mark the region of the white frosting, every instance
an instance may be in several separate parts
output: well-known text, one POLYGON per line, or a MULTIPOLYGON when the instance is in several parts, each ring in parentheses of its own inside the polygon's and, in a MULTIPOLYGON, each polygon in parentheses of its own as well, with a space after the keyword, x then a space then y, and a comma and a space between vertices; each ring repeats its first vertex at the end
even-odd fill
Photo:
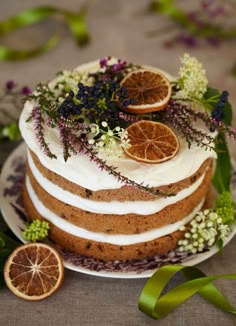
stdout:
POLYGON ((166 207, 166 206, 171 205, 189 196, 200 186, 204 179, 205 173, 194 183, 189 187, 182 190, 175 196, 159 198, 157 200, 147 201, 123 201, 125 202, 113 201, 108 202, 100 201, 94 201, 83 198, 65 190, 51 182, 42 175, 38 169, 37 169, 29 152, 28 153, 28 160, 30 168, 34 176, 40 185, 52 196, 63 202, 86 211, 101 214, 115 214, 120 215, 132 213, 144 215, 152 214, 160 211, 166 207))
POLYGON ((177 231, 179 227, 186 224, 192 220, 196 214, 202 207, 205 200, 204 198, 195 209, 187 216, 182 219, 182 220, 172 224, 138 234, 126 235, 128 234, 108 234, 96 232, 89 231, 83 228, 74 225, 63 219, 55 214, 47 208, 44 205, 37 196, 32 187, 28 176, 26 176, 26 185, 28 193, 31 199, 33 204, 38 212, 46 219, 54 225, 60 229, 72 235, 89 240, 107 243, 118 245, 129 245, 153 240, 171 233, 177 231))
MULTIPOLYGON (((57 159, 51 159, 42 152, 35 136, 33 122, 26 122, 30 114, 35 103, 31 102, 26 102, 20 118, 20 129, 23 137, 27 145, 38 157, 40 161, 46 168, 83 187, 94 191, 104 189, 115 189, 120 188, 123 184, 119 182, 113 175, 109 175, 105 170, 101 171, 95 163, 91 161, 88 157, 82 154, 73 155, 65 162, 63 156, 63 149, 59 139, 59 133, 57 129, 46 127, 44 131, 45 137, 49 144, 50 149, 57 157, 57 159)), ((174 158, 161 164, 148 164, 140 163, 126 157, 120 158, 107 158, 107 163, 116 166, 118 171, 123 175, 138 183, 142 183, 151 187, 157 187, 177 182, 181 180, 189 177, 194 174, 205 160, 211 157, 216 157, 215 152, 203 149, 193 144, 189 150, 187 142, 179 137, 180 145, 180 150, 174 158)), ((98 61, 81 66, 76 70, 85 71, 94 71, 98 69, 98 61)))

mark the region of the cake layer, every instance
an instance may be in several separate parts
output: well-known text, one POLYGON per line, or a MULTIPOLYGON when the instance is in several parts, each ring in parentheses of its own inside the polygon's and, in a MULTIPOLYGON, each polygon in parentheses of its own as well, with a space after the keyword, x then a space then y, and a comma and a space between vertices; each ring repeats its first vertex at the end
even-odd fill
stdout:
MULTIPOLYGON (((34 177, 42 188, 50 195, 55 198, 69 205, 79 209, 93 213, 100 214, 115 214, 119 215, 130 214, 148 215, 159 212, 167 206, 174 204, 179 201, 182 200, 192 194, 200 185, 203 181, 205 173, 199 178, 190 186, 183 189, 174 196, 164 197, 156 197, 155 199, 147 201, 138 201, 140 200, 132 201, 127 200, 123 201, 119 201, 115 200, 111 201, 97 201, 86 199, 67 191, 51 182, 42 175, 36 167, 30 157, 28 159, 30 169, 34 177)), ((130 188, 130 193, 132 193, 132 188, 130 188)))
MULTIPOLYGON (((69 250, 78 254, 105 260, 121 260, 145 258, 147 257, 165 253, 175 248, 176 248, 178 242, 183 236, 183 232, 177 231, 170 234, 151 241, 147 241, 130 245, 117 245, 96 241, 89 240, 77 237, 62 230, 51 223, 50 228, 50 239, 56 243, 60 248, 69 250)), ((45 220, 45 219, 35 208, 31 200, 25 187, 24 186, 23 197, 26 211, 30 220, 38 219, 45 220)), ((204 207, 208 207, 208 199, 204 206, 204 207)))
MULTIPOLYGON (((167 201, 165 207, 153 214, 146 215, 134 214, 116 215, 118 214, 102 214, 92 213, 67 204, 49 194, 39 183, 34 177, 29 168, 27 170, 33 189, 40 201, 44 203, 47 208, 55 214, 76 225, 91 231, 98 232, 102 232, 110 234, 128 234, 141 233, 152 229, 157 228, 174 223, 180 220, 191 213, 195 207, 199 204, 206 195, 208 191, 212 173, 212 167, 209 167, 205 175, 195 182, 198 186, 189 195, 178 201, 173 197, 162 198, 167 201), (173 200, 173 204, 170 204, 169 200, 173 200), (204 180, 199 183, 202 179, 204 180)), ((143 202, 144 208, 149 206, 149 202, 143 202)), ((103 203, 109 206, 112 203, 103 203)), ((65 201, 67 200, 65 196, 65 201)))
MULTIPOLYGON (((137 243, 130 245, 117 245, 84 239, 85 238, 80 238, 70 234, 51 224, 50 227, 50 239, 54 241, 58 246, 76 253, 90 257, 106 260, 116 260, 137 259, 164 253, 175 248, 179 239, 183 236, 183 232, 177 231, 172 234, 147 242, 137 243)), ((37 211, 31 201, 25 188, 23 194, 24 198, 25 208, 28 213, 30 220, 37 219, 46 220, 37 211)))
MULTIPOLYGON (((115 189, 93 191, 84 188, 64 178, 56 173, 51 171, 43 166, 37 157, 32 151, 28 151, 28 162, 31 170, 37 179, 39 180, 42 178, 37 178, 37 171, 44 177, 52 183, 77 196, 94 201, 103 201, 107 202, 109 201, 116 200, 121 202, 126 201, 139 201, 155 200, 160 197, 151 194, 147 192, 142 191, 134 187, 128 186, 122 186, 121 188, 115 189)), ((192 175, 187 178, 180 181, 176 183, 172 183, 167 185, 156 188, 156 190, 159 190, 164 193, 169 194, 176 194, 180 191, 190 186, 200 178, 204 174, 206 170, 212 163, 212 159, 208 157, 208 159, 204 161, 197 171, 192 175)))
POLYGON ((176 231, 182 226, 190 222, 196 214, 202 207, 205 201, 205 197, 196 208, 187 216, 182 218, 182 220, 160 228, 156 228, 142 233, 134 234, 112 234, 97 232, 90 231, 80 227, 76 226, 73 224, 60 217, 48 209, 40 200, 37 196, 32 186, 28 177, 26 177, 26 190, 31 201, 37 211, 48 221, 59 228, 74 236, 83 238, 88 240, 97 241, 118 245, 128 245, 141 242, 153 240, 176 231))

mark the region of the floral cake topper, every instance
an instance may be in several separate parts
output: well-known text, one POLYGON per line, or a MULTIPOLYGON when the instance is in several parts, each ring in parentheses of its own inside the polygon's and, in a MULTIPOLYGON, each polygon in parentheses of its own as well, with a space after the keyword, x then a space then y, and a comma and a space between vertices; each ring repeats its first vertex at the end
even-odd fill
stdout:
POLYGON ((35 103, 27 122, 34 124, 35 134, 43 152, 52 159, 56 159, 56 155, 51 151, 49 140, 45 138, 44 127, 58 128, 65 161, 69 159, 71 155, 82 154, 87 155, 101 170, 105 170, 123 184, 132 186, 158 196, 172 196, 176 194, 165 193, 160 190, 131 180, 119 172, 117 167, 109 164, 107 160, 108 156, 122 157, 126 155, 145 164, 161 163, 177 154, 179 145, 178 138, 183 137, 190 148, 193 144, 201 147, 205 150, 213 150, 217 152, 217 161, 213 179, 213 183, 219 194, 215 208, 199 212, 191 224, 185 231, 184 238, 179 244, 182 251, 200 252, 211 246, 217 241, 220 248, 224 240, 230 231, 230 227, 234 220, 234 207, 230 193, 231 173, 231 163, 226 138, 236 139, 236 129, 231 126, 232 114, 232 109, 228 99, 229 94, 226 90, 220 91, 209 86, 205 71, 200 62, 186 53, 181 59, 181 65, 177 79, 171 80, 162 72, 156 69, 144 66, 135 65, 122 60, 109 57, 101 59, 97 70, 93 72, 76 70, 60 72, 55 80, 49 84, 38 84, 36 92, 29 95, 27 99, 35 103), (151 154, 148 158, 147 148, 143 149, 133 141, 134 133, 139 133, 147 139, 150 128, 165 137, 164 146, 164 155, 161 147, 162 157, 154 156, 150 145, 151 154), (142 157, 144 150, 147 157, 142 157))

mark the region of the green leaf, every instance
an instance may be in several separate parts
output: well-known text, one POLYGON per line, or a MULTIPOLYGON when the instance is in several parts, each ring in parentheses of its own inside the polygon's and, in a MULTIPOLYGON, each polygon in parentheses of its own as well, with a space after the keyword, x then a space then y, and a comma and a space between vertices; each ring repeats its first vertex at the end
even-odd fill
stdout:
POLYGON ((0 249, 4 248, 5 247, 5 243, 4 238, 3 240, 0 236, 0 249))
POLYGON ((220 94, 219 90, 214 88, 208 87, 207 86, 207 91, 205 92, 204 97, 206 99, 208 99, 212 97, 219 96, 220 94))
POLYGON ((229 152, 225 138, 222 134, 217 135, 218 141, 216 145, 216 150, 218 157, 217 159, 215 172, 213 178, 213 183, 215 187, 219 194, 220 194, 225 191, 231 192, 230 191, 231 180, 232 170, 231 161, 229 152))
POLYGON ((227 102, 224 107, 223 116, 223 120, 225 124, 226 126, 227 124, 227 126, 231 124, 233 115, 232 112, 232 107, 230 103, 228 102, 227 102))
POLYGON ((11 249, 9 250, 14 250, 16 247, 20 245, 21 244, 17 241, 8 236, 2 232, 0 230, 0 239, 2 239, 5 243, 5 244, 4 248, 11 249))
POLYGON ((20 245, 20 243, 16 241, 2 232, 0 230, 0 288, 1 288, 5 285, 3 273, 5 263, 7 259, 10 254, 16 247, 20 245), (1 245, 2 243, 2 247, 1 245))
POLYGON ((218 238, 216 242, 217 247, 218 247, 220 253, 222 251, 224 242, 223 241, 221 238, 218 238))
POLYGON ((21 134, 19 130, 18 126, 16 122, 13 122, 6 126, 2 129, 1 134, 2 136, 10 139, 11 140, 19 140, 21 138, 21 134))
MULTIPOLYGON (((211 112, 215 105, 218 101, 220 96, 220 93, 218 89, 208 87, 207 90, 204 95, 203 98, 208 104, 211 108, 211 110, 208 110, 211 112)), ((228 102, 227 102, 224 107, 223 116, 223 120, 225 124, 226 125, 230 125, 232 121, 232 107, 230 103, 228 102)))
POLYGON ((219 98, 220 94, 219 90, 214 88, 208 87, 207 86, 207 91, 205 93, 203 97, 204 100, 203 104, 206 103, 205 107, 210 114, 212 110, 217 102, 219 98))

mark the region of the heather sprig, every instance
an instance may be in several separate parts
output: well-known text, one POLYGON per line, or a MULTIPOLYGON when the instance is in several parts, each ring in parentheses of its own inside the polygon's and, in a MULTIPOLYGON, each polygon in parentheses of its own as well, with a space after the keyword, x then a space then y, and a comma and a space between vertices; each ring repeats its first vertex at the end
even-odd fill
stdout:
POLYGON ((45 139, 44 127, 44 123, 45 121, 43 117, 43 114, 38 106, 35 106, 32 111, 31 116, 34 126, 34 130, 36 138, 37 139, 41 149, 48 157, 52 158, 56 158, 56 155, 52 153, 50 149, 48 144, 45 139))
POLYGON ((190 148, 193 142, 198 146, 208 149, 214 150, 214 145, 216 141, 215 137, 211 136, 210 134, 205 131, 195 127, 196 118, 202 119, 201 120, 206 123, 209 119, 207 121, 207 115, 195 113, 195 111, 182 104, 175 101, 176 100, 171 100, 168 105, 166 109, 162 112, 155 114, 153 114, 152 119, 158 121, 160 121, 169 125, 180 132, 187 142, 190 148))
MULTIPOLYGON (((50 85, 46 84, 39 83, 36 88, 36 91, 28 96, 26 100, 32 101, 39 109, 41 113, 45 113, 51 120, 51 125, 55 124, 56 126, 57 120, 57 108, 59 104, 59 97, 57 93, 54 88, 49 87, 49 86, 50 85)), ((29 120, 34 117, 30 116, 29 120)))
MULTIPOLYGON (((208 149, 215 150, 215 145, 220 139, 213 134, 211 135, 210 131, 214 132, 215 131, 219 134, 235 140, 236 138, 236 129, 229 125, 227 125, 223 121, 227 114, 225 106, 221 106, 221 120, 215 119, 214 114, 209 114, 206 112, 198 111, 194 109, 190 105, 178 102, 177 100, 171 99, 166 109, 157 113, 153 113, 151 119, 156 121, 160 121, 169 125, 180 132, 187 142, 190 147, 194 143, 198 146, 208 149), (205 129, 199 127, 200 124, 205 125, 205 129)), ((218 103, 217 101, 215 106, 218 110, 218 103)), ((219 103, 221 103, 222 99, 220 99, 219 103)))
POLYGON ((166 197, 171 196, 175 196, 175 194, 173 193, 161 192, 163 191, 150 187, 148 186, 150 185, 145 185, 142 183, 138 183, 126 177, 119 172, 115 166, 107 164, 107 161, 102 158, 99 156, 99 152, 93 147, 89 146, 89 145, 86 139, 84 138, 79 144, 79 152, 84 154, 89 157, 91 161, 95 162, 98 167, 103 171, 103 170, 114 176, 117 180, 117 181, 122 183, 128 186, 132 186, 142 191, 147 192, 156 196, 164 196, 166 197))
POLYGON ((94 78, 96 82, 97 81, 104 82, 102 81, 112 80, 118 82, 119 82, 123 79, 126 74, 140 67, 140 66, 132 64, 118 58, 115 62, 114 59, 110 56, 107 57, 103 58, 99 61, 100 68, 97 72, 93 73, 90 73, 90 76, 94 78))

